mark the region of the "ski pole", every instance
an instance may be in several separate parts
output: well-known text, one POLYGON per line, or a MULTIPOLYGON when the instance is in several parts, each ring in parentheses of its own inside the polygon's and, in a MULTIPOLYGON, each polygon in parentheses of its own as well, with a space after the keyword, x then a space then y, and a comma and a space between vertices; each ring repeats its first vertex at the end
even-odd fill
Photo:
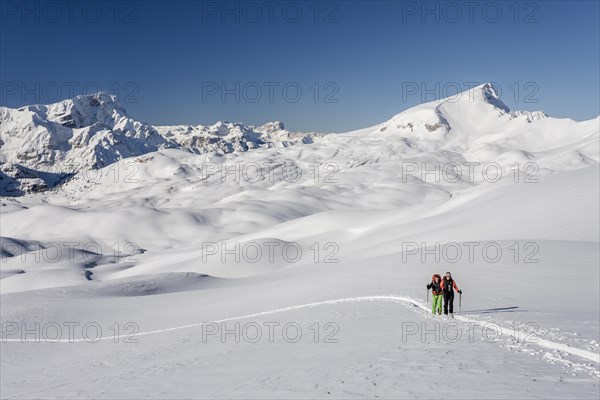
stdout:
POLYGON ((429 301, 429 289, 427 289, 427 304, 429 301))
POLYGON ((459 293, 459 312, 461 312, 461 305, 462 293, 459 293))

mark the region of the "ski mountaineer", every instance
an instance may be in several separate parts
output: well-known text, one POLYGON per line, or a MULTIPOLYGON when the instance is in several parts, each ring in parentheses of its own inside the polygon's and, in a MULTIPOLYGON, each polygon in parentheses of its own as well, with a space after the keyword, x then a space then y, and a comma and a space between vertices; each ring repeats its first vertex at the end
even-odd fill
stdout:
POLYGON ((456 290, 460 295, 462 292, 457 286, 454 280, 453 280, 450 272, 446 272, 446 274, 442 281, 441 285, 443 293, 444 305, 444 313, 446 316, 449 312, 453 318, 453 312, 454 290, 456 290))
POLYGON ((432 282, 427 285, 427 290, 432 289, 432 314, 437 314, 441 315, 442 311, 442 288, 441 283, 442 285, 441 276, 438 274, 434 274, 432 277, 432 282))

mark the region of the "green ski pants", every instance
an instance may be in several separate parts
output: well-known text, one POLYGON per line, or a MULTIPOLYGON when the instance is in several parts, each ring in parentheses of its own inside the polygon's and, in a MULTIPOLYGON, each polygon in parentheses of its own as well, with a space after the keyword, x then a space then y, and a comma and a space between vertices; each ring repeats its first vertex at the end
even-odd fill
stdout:
POLYGON ((432 314, 436 314, 436 310, 440 315, 442 312, 442 302, 443 298, 442 294, 437 295, 433 294, 432 297, 432 314))

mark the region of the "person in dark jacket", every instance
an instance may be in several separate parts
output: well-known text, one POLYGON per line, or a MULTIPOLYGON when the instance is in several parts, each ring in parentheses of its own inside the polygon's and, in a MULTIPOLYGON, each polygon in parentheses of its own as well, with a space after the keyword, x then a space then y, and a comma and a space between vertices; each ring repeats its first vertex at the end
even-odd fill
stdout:
POLYGON ((441 285, 443 294, 444 304, 444 313, 446 316, 449 312, 452 316, 453 312, 454 290, 462 295, 462 291, 458 287, 456 283, 453 279, 450 272, 447 272, 442 281, 441 285))

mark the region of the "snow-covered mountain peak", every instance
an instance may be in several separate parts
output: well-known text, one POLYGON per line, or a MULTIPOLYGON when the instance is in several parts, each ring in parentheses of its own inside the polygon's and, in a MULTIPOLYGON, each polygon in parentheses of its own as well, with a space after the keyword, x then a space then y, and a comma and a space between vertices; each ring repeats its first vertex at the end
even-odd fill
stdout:
POLYGON ((14 163, 29 168, 34 176, 37 171, 75 172, 82 169, 100 168, 121 159, 139 155, 174 145, 164 138, 150 125, 131 119, 115 96, 103 92, 91 95, 85 95, 47 105, 38 105, 23 107, 18 109, 4 108, 0 109, 0 140, 4 143, 0 148, 0 162, 14 163))
POLYGON ((434 108, 447 108, 457 104, 458 107, 471 106, 472 109, 480 108, 495 112, 495 114, 498 109, 504 113, 509 113, 510 111, 509 107, 501 100, 499 93, 492 83, 488 82, 477 86, 469 88, 462 92, 428 103, 423 104, 423 106, 427 105, 434 108))
POLYGON ((68 128, 81 128, 93 125, 98 122, 105 123, 107 119, 113 120, 119 117, 126 117, 127 114, 123 105, 119 102, 115 96, 105 92, 95 93, 97 94, 82 95, 45 106, 39 105, 22 107, 18 111, 30 111, 49 121, 56 122, 68 128))
POLYGON ((209 126, 208 127, 208 131, 218 135, 225 135, 229 133, 229 131, 240 125, 240 124, 231 123, 227 121, 219 121, 214 124, 209 126))
POLYGON ((499 109, 507 113, 511 111, 508 106, 502 102, 495 87, 494 88, 493 84, 488 82, 482 85, 475 87, 474 91, 476 95, 482 94, 481 95, 486 102, 499 109))
POLYGON ((256 128, 257 131, 267 133, 274 133, 279 131, 283 131, 285 130, 284 123, 280 121, 272 121, 274 122, 269 122, 264 124, 259 127, 256 128))
POLYGON ((500 99, 499 93, 492 83, 488 82, 468 89, 460 93, 413 107, 399 113, 383 124, 374 127, 375 132, 395 133, 432 139, 446 139, 463 141, 469 141, 480 136, 519 116, 523 116, 527 122, 534 122, 547 116, 541 111, 532 112, 526 111, 511 111, 507 105, 500 99), (452 131, 453 135, 447 136, 452 131))

